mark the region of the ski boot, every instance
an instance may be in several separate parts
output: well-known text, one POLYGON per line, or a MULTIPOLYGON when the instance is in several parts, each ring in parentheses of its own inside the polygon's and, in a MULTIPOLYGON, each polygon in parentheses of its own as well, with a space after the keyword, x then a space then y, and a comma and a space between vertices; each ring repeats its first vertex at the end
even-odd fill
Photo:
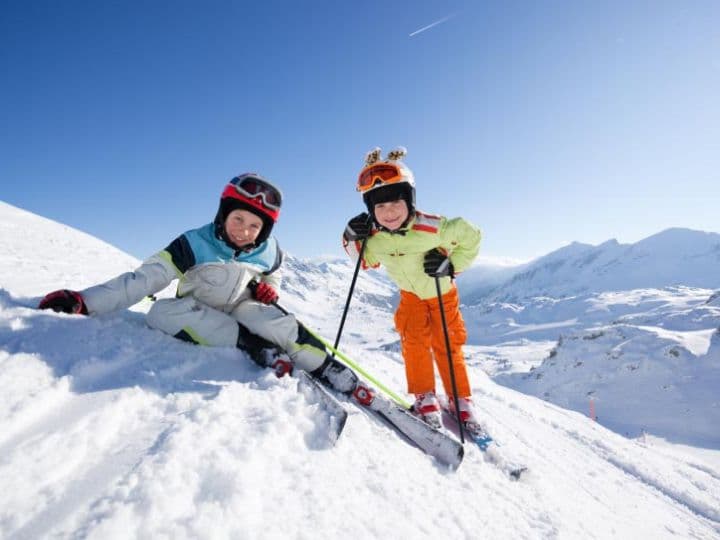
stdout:
POLYGON ((441 408, 435 393, 431 391, 426 393, 416 394, 416 400, 412 408, 413 412, 426 423, 437 429, 442 428, 441 412, 441 408))
POLYGON ((266 348, 261 351, 262 365, 271 369, 275 372, 276 377, 280 378, 286 375, 292 375, 293 369, 293 363, 287 353, 283 352, 276 348, 266 348))
MULTIPOLYGON (((492 437, 483 429, 476 417, 473 409, 471 397, 464 398, 458 398, 458 402, 461 422, 465 431, 468 435, 482 450, 486 450, 493 441, 492 437)), ((454 400, 448 396, 448 407, 447 411, 455 420, 457 417, 454 400)))
POLYGON ((322 365, 309 373, 315 378, 326 386, 330 388, 346 395, 351 395, 358 385, 359 380, 356 374, 349 368, 331 356, 327 356, 322 365))

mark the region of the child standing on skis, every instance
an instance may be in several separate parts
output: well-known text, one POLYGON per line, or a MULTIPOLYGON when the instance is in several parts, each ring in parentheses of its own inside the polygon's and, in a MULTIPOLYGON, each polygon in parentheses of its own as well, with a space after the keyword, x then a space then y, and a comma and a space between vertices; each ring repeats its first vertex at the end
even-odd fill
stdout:
POLYGON ((415 208, 416 191, 413 172, 401 161, 406 152, 403 148, 390 152, 386 160, 380 160, 380 149, 376 148, 368 154, 365 166, 358 176, 357 187, 368 210, 349 220, 343 235, 343 246, 355 261, 362 254, 362 268, 367 269, 384 265, 389 275, 400 288, 400 301, 395 316, 395 327, 400 336, 409 393, 415 394, 414 411, 433 426, 440 426, 440 407, 435 391, 435 375, 433 363, 437 366, 451 409, 454 413, 454 401, 445 340, 435 279, 439 279, 454 371, 461 420, 465 424, 476 421, 473 414, 470 387, 462 347, 466 340, 466 331, 459 307, 458 291, 453 279, 456 273, 468 268, 478 253, 481 235, 477 228, 462 218, 451 219, 421 212, 415 208))
POLYGON ((234 177, 224 188, 214 221, 200 228, 187 231, 175 239, 163 250, 146 260, 135 270, 79 292, 68 290, 54 291, 43 298, 38 308, 87 315, 103 314, 128 307, 168 286, 175 279, 179 279, 176 298, 157 300, 146 317, 148 325, 180 339, 203 345, 237 347, 247 351, 257 363, 272 367, 280 377, 296 365, 330 386, 349 395, 355 388, 358 379, 353 372, 328 355, 323 344, 306 330, 295 318, 272 305, 277 300, 280 281, 277 271, 281 265, 283 254, 271 232, 279 216, 282 200, 281 191, 269 181, 254 172, 234 177))

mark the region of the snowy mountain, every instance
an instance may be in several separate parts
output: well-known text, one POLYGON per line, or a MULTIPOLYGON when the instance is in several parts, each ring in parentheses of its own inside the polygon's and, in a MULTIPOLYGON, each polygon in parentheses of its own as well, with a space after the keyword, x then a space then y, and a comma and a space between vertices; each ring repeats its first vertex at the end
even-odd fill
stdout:
POLYGON ((678 285, 701 288, 720 288, 720 234, 675 228, 666 230, 633 244, 627 245, 611 240, 597 246, 578 243, 573 243, 511 271, 511 275, 499 284, 493 275, 488 282, 478 278, 466 287, 466 304, 491 301, 516 302, 523 299, 542 296, 556 298, 561 298, 583 293, 665 287, 678 285))
POLYGON ((645 302, 653 302, 652 309, 624 315, 608 323, 595 324, 575 332, 563 334, 543 362, 528 373, 497 376, 496 381, 570 409, 588 411, 592 408, 602 424, 617 432, 630 436, 638 436, 646 431, 676 442, 709 448, 720 448, 720 336, 720 306, 709 305, 702 290, 677 290, 673 296, 669 291, 646 292, 645 302))
MULTIPOLYGON (((650 331, 628 349, 612 326, 595 339, 530 339, 535 326, 557 324, 555 320, 516 325, 516 340, 507 339, 508 323, 467 347, 476 406, 503 453, 527 464, 531 473, 514 483, 469 445, 459 471, 447 471, 349 402, 349 419, 341 439, 331 448, 325 436, 321 404, 297 391, 297 381, 259 369, 238 349, 196 347, 149 329, 144 323, 145 301, 124 312, 97 317, 72 316, 33 309, 41 295, 58 287, 81 288, 132 268, 138 261, 89 236, 0 202, 0 414, 0 538, 434 538, 717 538, 720 534, 720 476, 717 453, 667 443, 655 437, 626 438, 603 427, 604 410, 598 397, 599 421, 495 383, 485 374, 525 377, 519 366, 539 365, 549 351, 567 367, 575 342, 619 347, 624 357, 656 349, 650 331), (509 359, 510 369, 494 374, 483 365, 509 359)), ((720 306, 713 291, 679 287, 661 299, 605 297, 602 303, 583 305, 585 312, 605 313, 635 328, 650 327, 664 340, 670 334, 679 356, 668 355, 665 369, 673 369, 672 360, 717 352, 718 336, 705 331, 720 306), (660 332, 667 319, 652 307, 674 306, 688 333, 660 332), (642 309, 627 308, 635 301, 642 309)), ((362 273, 340 347, 390 388, 403 392, 404 368, 396 351, 391 312, 396 293, 381 273, 362 273)), ((290 257, 280 302, 324 336, 334 338, 352 271, 348 261, 304 261, 290 257)), ((641 401, 629 412, 646 414, 654 406, 641 401)), ((482 323, 482 317, 468 307, 469 326, 482 323)), ((560 318, 567 314, 548 300, 545 306, 560 318)), ((628 403, 634 396, 617 391, 613 398, 628 403)))
POLYGON ((465 294, 464 316, 468 324, 471 358, 499 383, 572 410, 595 415, 602 424, 632 438, 648 432, 675 442, 711 448, 720 448, 720 402, 716 396, 720 381, 720 363, 716 349, 711 345, 720 325, 720 311, 716 289, 720 284, 720 235, 681 229, 670 229, 626 247, 612 240, 595 247, 575 243, 513 270, 513 275, 491 288, 482 278, 474 283, 460 282, 465 294))

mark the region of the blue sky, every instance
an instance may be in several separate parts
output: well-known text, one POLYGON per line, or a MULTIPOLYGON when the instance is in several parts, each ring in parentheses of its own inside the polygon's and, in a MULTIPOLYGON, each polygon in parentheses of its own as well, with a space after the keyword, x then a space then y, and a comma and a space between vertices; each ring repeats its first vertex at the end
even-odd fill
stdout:
POLYGON ((407 146, 407 163, 415 172, 421 210, 468 218, 484 230, 484 254, 526 259, 547 253, 572 240, 596 244, 611 238, 630 243, 671 226, 720 231, 720 1, 423 1, 146 1, 3 1, 0 22, 0 199, 88 232, 142 259, 152 254, 182 232, 212 220, 224 182, 242 171, 256 171, 274 180, 285 192, 285 204, 275 232, 284 248, 295 256, 342 255, 338 240, 346 220, 364 209, 353 185, 365 152, 373 147, 407 146))

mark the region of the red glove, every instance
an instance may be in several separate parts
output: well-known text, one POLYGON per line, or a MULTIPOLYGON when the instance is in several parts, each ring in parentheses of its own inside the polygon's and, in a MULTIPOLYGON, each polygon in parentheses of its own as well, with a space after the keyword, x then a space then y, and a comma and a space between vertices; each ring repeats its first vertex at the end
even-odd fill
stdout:
POLYGON ((278 294, 273 286, 265 282, 259 282, 253 291, 253 298, 265 304, 270 304, 278 300, 278 294))
POLYGON ((51 309, 56 312, 62 312, 72 314, 79 314, 88 315, 88 310, 80 293, 70 290, 64 289, 49 293, 40 301, 38 309, 51 309))

